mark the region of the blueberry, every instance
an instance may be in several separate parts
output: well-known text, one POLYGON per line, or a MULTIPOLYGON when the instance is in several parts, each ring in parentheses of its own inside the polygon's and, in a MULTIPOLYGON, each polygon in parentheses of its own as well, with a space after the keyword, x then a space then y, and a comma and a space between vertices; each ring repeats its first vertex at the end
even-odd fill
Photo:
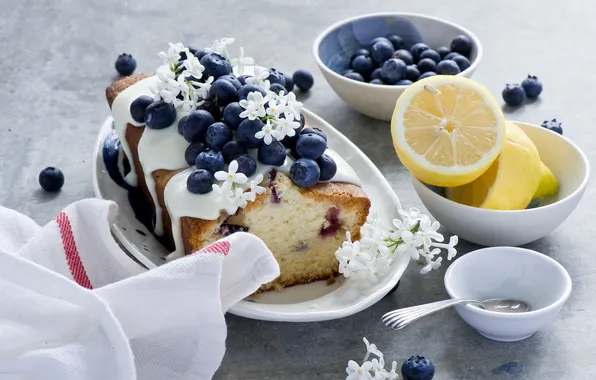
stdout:
POLYGON ((234 157, 247 153, 247 148, 237 141, 232 140, 225 143, 221 149, 223 157, 225 162, 228 163, 234 159, 234 157))
POLYGON ((212 187, 214 180, 213 174, 207 170, 203 169, 200 169, 190 174, 187 180, 187 188, 191 193, 196 194, 204 194, 208 193, 212 191, 212 187))
POLYGON ((229 126, 222 122, 216 122, 209 126, 206 132, 205 141, 208 147, 212 149, 220 149, 228 142, 232 140, 233 135, 232 130, 229 126))
POLYGON ((360 74, 356 72, 352 72, 348 73, 343 75, 343 76, 350 79, 362 82, 364 82, 364 79, 361 74, 360 74))
POLYGON ((206 50, 198 49, 193 52, 194 51, 191 51, 199 60, 203 58, 204 56, 208 54, 208 52, 206 50))
POLYGON ((472 49, 472 42, 469 37, 463 35, 459 35, 452 40, 450 48, 451 48, 451 51, 456 52, 468 58, 472 49))
POLYGON ((460 71, 459 67, 455 61, 451 60, 442 60, 436 67, 436 73, 440 75, 455 75, 460 73, 460 71))
POLYGON ((335 175, 337 171, 337 166, 334 160, 327 154, 324 154, 316 160, 316 162, 320 169, 320 176, 319 181, 328 181, 332 179, 335 175))
POLYGON ((364 56, 369 56, 370 54, 369 50, 365 49, 359 49, 351 56, 350 61, 352 61, 355 57, 363 55, 364 56))
POLYGON ((414 60, 412 55, 409 51, 404 49, 400 49, 400 50, 395 51, 392 56, 393 58, 400 59, 406 63, 408 65, 409 65, 413 64, 414 60))
POLYGON ((431 49, 427 49, 427 50, 422 51, 419 56, 420 61, 421 60, 427 58, 428 58, 432 59, 435 63, 439 63, 441 60, 441 58, 438 52, 436 51, 431 49))
POLYGON ((292 77, 295 85, 303 92, 308 92, 312 87, 314 83, 314 79, 311 73, 305 70, 297 70, 292 77))
POLYGON ((238 102, 234 102, 227 105, 223 110, 222 119, 228 126, 234 130, 237 130, 239 125, 244 119, 239 116, 244 110, 239 104, 238 102))
POLYGON ((379 65, 390 59, 394 51, 393 45, 389 41, 389 43, 383 41, 379 41, 372 46, 370 51, 371 53, 372 60, 379 65))
POLYGON ((410 49, 410 52, 412 55, 415 63, 419 60, 420 54, 424 51, 429 49, 428 45, 424 43, 420 42, 413 45, 410 49))
POLYGON ((394 84, 396 85, 407 86, 412 84, 413 82, 411 80, 405 79, 403 79, 394 84))
POLYGON ((211 114, 215 121, 216 120, 220 120, 221 118, 221 110, 219 106, 216 103, 212 101, 204 101, 201 105, 197 107, 197 110, 202 110, 206 111, 211 114))
POLYGON ((463 71, 470 67, 471 64, 468 58, 467 58, 463 56, 460 55, 453 57, 453 59, 452 59, 458 66, 461 72, 462 71, 463 71))
POLYGON ((412 356, 403 363, 401 369, 402 377, 406 380, 430 380, 434 377, 435 371, 434 366, 430 360, 423 356, 412 356))
POLYGON ((155 129, 163 129, 173 124, 175 120, 177 115, 175 106, 171 103, 167 103, 162 100, 160 100, 152 103, 146 108, 145 113, 145 121, 148 128, 155 129))
POLYGON ((426 58, 422 59, 418 62, 417 67, 421 74, 422 73, 429 72, 429 71, 433 72, 437 72, 437 65, 434 60, 433 60, 429 58, 426 58))
POLYGON ((124 76, 128 76, 132 74, 136 68, 136 60, 129 54, 124 53, 119 55, 115 63, 115 68, 120 75, 124 76))
POLYGON ((296 144, 296 149, 300 156, 307 158, 316 159, 320 157, 325 151, 327 147, 327 143, 324 138, 317 134, 313 133, 307 133, 300 135, 296 144))
POLYGON ((385 85, 385 83, 380 79, 373 79, 368 83, 372 84, 379 85, 385 85))
POLYGON ((256 171, 257 167, 257 163, 255 159, 247 154, 244 154, 234 157, 238 164, 238 168, 236 172, 245 174, 248 177, 253 175, 256 171))
POLYGON ((258 150, 258 159, 262 164, 274 166, 280 166, 284 164, 286 156, 286 149, 282 143, 278 141, 272 141, 271 144, 263 144, 258 150))
POLYGON ((328 139, 325 133, 321 130, 317 128, 307 127, 308 128, 304 128, 300 133, 301 134, 305 134, 312 133, 316 134, 320 136, 321 136, 327 143, 328 139))
POLYGON ((541 82, 536 76, 528 75, 528 77, 522 81, 522 87, 525 91, 526 95, 529 99, 533 99, 538 97, 542 91, 543 87, 541 82))
POLYGON ((239 80, 234 74, 228 74, 230 75, 225 75, 217 79, 219 80, 224 79, 228 81, 233 84, 236 90, 237 90, 243 85, 239 80))
POLYGON ((290 136, 286 135, 281 141, 284 145, 286 148, 295 149, 295 146, 300 133, 298 132, 297 132, 292 136, 290 136))
POLYGON ((292 78, 292 77, 287 74, 284 74, 285 79, 285 83, 286 93, 293 91, 294 87, 294 82, 292 78))
POLYGON ((369 46, 372 50, 372 46, 379 42, 387 43, 391 45, 392 45, 391 41, 388 38, 384 37, 376 37, 370 42, 369 46))
POLYGON ((238 77, 237 78, 239 82, 240 82, 242 86, 246 85, 246 79, 252 77, 252 75, 248 75, 244 74, 246 75, 242 75, 238 77))
POLYGON ((394 50, 404 49, 405 45, 405 44, 404 40, 400 37, 396 35, 391 35, 387 36, 387 38, 392 44, 394 48, 394 50))
POLYGON ((453 60, 453 58, 457 57, 462 55, 456 52, 449 52, 444 58, 443 56, 443 60, 453 60))
POLYGON ((451 51, 448 47, 442 46, 436 49, 436 50, 439 54, 441 59, 444 59, 451 51))
POLYGON ((186 122, 187 116, 183 116, 178 122, 177 129, 179 134, 183 136, 184 124, 186 122))
POLYGON ((411 81, 413 82, 417 81, 421 74, 416 65, 408 65, 406 69, 406 73, 405 75, 406 79, 411 81))
POLYGON ((144 95, 137 98, 131 103, 130 108, 130 112, 133 120, 139 123, 145 123, 145 111, 148 106, 154 101, 152 97, 144 95))
POLYGON ((269 75, 267 79, 268 80, 269 80, 271 84, 277 83, 283 86, 285 86, 285 77, 283 73, 274 68, 270 68, 272 69, 269 69, 269 75))
POLYGON ((64 183, 65 178, 63 173, 60 169, 53 167, 47 167, 41 171, 38 178, 39 183, 43 190, 50 192, 55 192, 60 190, 64 183))
POLYGON ((226 58, 219 54, 214 52, 212 52, 207 54, 200 59, 200 63, 205 67, 203 74, 203 76, 207 78, 213 76, 215 80, 222 76, 230 74, 232 70, 230 63, 228 62, 226 58))
POLYGON ((239 101, 240 100, 246 100, 249 93, 252 92, 259 92, 264 96, 266 96, 266 93, 261 87, 254 84, 246 84, 239 89, 237 93, 239 101))
POLYGON ((525 92, 521 86, 517 84, 506 84, 505 88, 502 92, 502 96, 505 103, 511 106, 517 106, 521 105, 524 101, 526 96, 525 92))
POLYGON ((187 163, 191 166, 195 165, 196 161, 196 159, 199 154, 207 149, 207 145, 203 142, 199 141, 200 142, 191 143, 187 148, 185 152, 185 159, 187 163))
POLYGON ((381 69, 381 77, 383 81, 388 84, 394 84, 401 79, 405 78, 406 69, 407 65, 401 60, 392 58, 386 61, 383 65, 381 69))
POLYGON ((381 68, 377 68, 371 73, 370 78, 372 80, 377 79, 381 79, 381 68))
POLYGON ((319 167, 317 163, 313 160, 308 158, 298 158, 292 165, 290 169, 290 176, 293 182, 298 186, 304 188, 310 188, 314 186, 318 181, 320 177, 321 172, 319 167))
POLYGON ((352 69, 357 73, 364 77, 368 76, 372 73, 375 68, 375 64, 370 56, 359 56, 354 58, 354 59, 351 63, 352 69))
POLYGON ((427 72, 423 74, 417 79, 420 80, 433 76, 438 75, 434 72, 427 72))
POLYGON ((215 99, 215 103, 220 106, 225 106, 237 100, 236 95, 237 90, 234 85, 229 81, 225 79, 217 79, 212 85, 208 94, 215 99))
POLYGON ((563 134, 562 123, 557 121, 555 117, 554 119, 550 120, 546 120, 540 125, 543 127, 560 134, 562 135, 563 134))
POLYGON ((208 111, 204 110, 196 110, 188 114, 184 123, 183 128, 183 135, 186 140, 190 142, 194 142, 203 141, 207 130, 209 126, 215 122, 214 118, 208 111))
POLYGON ((198 154, 195 164, 198 169, 205 169, 213 174, 224 169, 224 159, 221 153, 216 150, 208 149, 198 154))
POLYGON ((248 148, 257 148, 263 144, 263 140, 255 137, 255 134, 260 131, 261 131, 264 125, 260 120, 256 119, 255 120, 245 119, 239 124, 238 131, 237 140, 242 144, 248 148))
POLYGON ((279 95, 282 90, 285 94, 286 93, 288 92, 286 88, 282 85, 278 83, 274 83, 270 85, 270 89, 269 90, 273 92, 278 95, 279 95))

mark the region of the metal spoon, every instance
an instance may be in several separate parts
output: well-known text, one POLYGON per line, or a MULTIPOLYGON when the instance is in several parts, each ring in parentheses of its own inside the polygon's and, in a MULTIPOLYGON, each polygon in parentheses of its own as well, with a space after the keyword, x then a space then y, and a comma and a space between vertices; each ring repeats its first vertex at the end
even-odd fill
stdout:
POLYGON ((495 298, 482 301, 459 299, 452 299, 421 305, 396 310, 386 313, 382 318, 383 324, 394 329, 400 329, 417 320, 425 316, 452 306, 463 304, 472 304, 489 311, 504 313, 520 313, 527 312, 530 308, 528 304, 519 300, 500 298, 495 298))

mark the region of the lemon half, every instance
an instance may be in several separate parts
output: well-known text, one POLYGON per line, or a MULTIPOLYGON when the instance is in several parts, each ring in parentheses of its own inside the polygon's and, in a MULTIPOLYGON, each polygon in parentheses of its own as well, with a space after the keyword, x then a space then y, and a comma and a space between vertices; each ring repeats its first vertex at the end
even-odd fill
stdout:
POLYGON ((433 76, 411 84, 397 100, 391 124, 393 142, 398 156, 405 167, 416 177, 427 184, 447 187, 457 186, 472 182, 488 169, 500 152, 505 139, 505 120, 499 105, 486 88, 469 79, 455 76, 433 76))

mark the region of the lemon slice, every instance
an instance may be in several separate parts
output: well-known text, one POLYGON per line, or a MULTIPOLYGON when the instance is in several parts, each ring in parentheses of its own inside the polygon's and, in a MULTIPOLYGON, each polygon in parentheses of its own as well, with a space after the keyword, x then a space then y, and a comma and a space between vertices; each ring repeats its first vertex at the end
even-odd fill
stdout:
POLYGON ((537 199, 545 197, 552 196, 557 194, 559 185, 557 180, 549 168, 545 164, 541 162, 541 176, 540 183, 538 189, 534 195, 533 199, 537 199))
POLYGON ((410 85, 398 99, 391 122, 392 137, 397 154, 403 164, 415 177, 428 184, 438 186, 457 186, 472 182, 488 169, 501 150, 505 137, 505 120, 498 103, 484 87, 473 81, 462 77, 450 76, 433 76, 410 85))
POLYGON ((448 199, 471 206, 490 209, 505 210, 518 210, 525 209, 534 197, 541 181, 541 162, 537 148, 528 136, 515 124, 507 122, 506 131, 507 129, 506 140, 498 159, 476 180, 468 184, 458 187, 445 189, 445 194, 448 199))

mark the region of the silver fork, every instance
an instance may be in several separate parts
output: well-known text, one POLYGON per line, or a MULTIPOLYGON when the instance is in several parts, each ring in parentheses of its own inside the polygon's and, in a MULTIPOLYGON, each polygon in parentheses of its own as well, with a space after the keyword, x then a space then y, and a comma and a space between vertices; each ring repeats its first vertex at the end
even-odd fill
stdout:
POLYGON ((461 299, 449 299, 446 300, 415 306, 399 309, 386 313, 382 318, 382 323, 393 329, 398 330, 417 320, 434 312, 442 310, 455 305, 471 303, 483 306, 481 301, 461 299))

